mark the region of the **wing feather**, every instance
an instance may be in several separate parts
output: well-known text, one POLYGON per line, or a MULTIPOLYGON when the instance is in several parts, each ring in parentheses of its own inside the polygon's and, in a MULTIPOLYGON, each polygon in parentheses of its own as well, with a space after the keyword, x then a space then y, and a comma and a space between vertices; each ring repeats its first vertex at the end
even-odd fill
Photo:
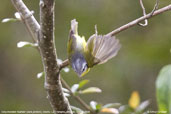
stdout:
POLYGON ((91 64, 94 63, 93 65, 98 64, 102 64, 106 62, 110 59, 117 55, 118 52, 121 46, 118 39, 115 38, 115 36, 111 36, 103 35, 105 36, 95 34, 91 36, 87 42, 86 49, 88 50, 88 54, 92 56, 93 56, 93 60, 91 57, 91 62, 90 62, 91 64))

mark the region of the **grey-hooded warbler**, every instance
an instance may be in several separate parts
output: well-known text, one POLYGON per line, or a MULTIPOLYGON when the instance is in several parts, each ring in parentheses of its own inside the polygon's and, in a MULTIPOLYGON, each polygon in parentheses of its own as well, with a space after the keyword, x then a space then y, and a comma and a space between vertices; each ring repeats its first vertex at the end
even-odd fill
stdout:
POLYGON ((97 29, 94 35, 93 33, 92 37, 91 35, 87 42, 86 41, 84 37, 85 36, 79 36, 78 33, 77 28, 78 30, 78 23, 75 19, 71 21, 71 29, 69 34, 69 38, 67 46, 67 50, 68 54, 69 63, 74 71, 76 72, 78 76, 82 76, 86 74, 90 69, 92 67, 95 65, 100 64, 102 64, 106 62, 113 57, 116 56, 121 46, 118 39, 115 38, 115 36, 99 35, 97 33, 97 29))

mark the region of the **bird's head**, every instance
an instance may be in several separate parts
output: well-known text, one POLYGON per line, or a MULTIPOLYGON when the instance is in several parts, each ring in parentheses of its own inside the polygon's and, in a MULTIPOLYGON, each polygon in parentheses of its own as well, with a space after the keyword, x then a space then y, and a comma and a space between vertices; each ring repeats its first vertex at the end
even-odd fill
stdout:
POLYGON ((83 55, 79 53, 77 54, 76 54, 72 57, 71 64, 71 65, 73 69, 77 74, 80 78, 81 77, 85 75, 87 72, 88 74, 89 69, 86 61, 83 55))

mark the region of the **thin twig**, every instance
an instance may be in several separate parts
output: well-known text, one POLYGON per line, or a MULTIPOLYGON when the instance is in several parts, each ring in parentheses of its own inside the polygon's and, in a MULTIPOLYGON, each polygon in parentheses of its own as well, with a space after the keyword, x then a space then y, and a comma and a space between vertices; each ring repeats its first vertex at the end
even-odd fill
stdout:
MULTIPOLYGON (((156 2, 153 9, 150 14, 152 16, 154 12, 154 11, 158 9, 159 1, 160 0, 156 0, 156 2)), ((144 17, 146 14, 145 8, 142 1, 142 0, 140 0, 140 5, 142 9, 144 17)), ((138 25, 143 26, 143 27, 148 25, 148 20, 147 19, 143 20, 146 22, 144 24, 140 23, 138 23, 138 25)))
POLYGON ((156 0, 156 2, 152 11, 151 12, 151 17, 153 15, 154 11, 158 9, 159 1, 160 0, 156 0))
MULTIPOLYGON (((144 6, 142 0, 140 0, 140 5, 142 9, 144 17, 146 15, 146 11, 144 6)), ((148 20, 146 18, 144 21, 145 23, 144 24, 140 23, 138 23, 138 25, 143 26, 143 27, 148 25, 148 20)))
POLYGON ((68 66, 69 64, 69 60, 67 59, 63 61, 62 64, 60 64, 59 68, 60 66, 60 70, 68 66))
POLYGON ((118 28, 107 34, 105 35, 113 36, 125 30, 127 30, 127 29, 136 25, 140 22, 146 19, 148 19, 155 16, 165 12, 171 10, 171 4, 169 5, 168 5, 162 8, 155 11, 154 12, 151 16, 151 13, 148 14, 139 18, 132 21, 127 24, 124 25, 118 28))

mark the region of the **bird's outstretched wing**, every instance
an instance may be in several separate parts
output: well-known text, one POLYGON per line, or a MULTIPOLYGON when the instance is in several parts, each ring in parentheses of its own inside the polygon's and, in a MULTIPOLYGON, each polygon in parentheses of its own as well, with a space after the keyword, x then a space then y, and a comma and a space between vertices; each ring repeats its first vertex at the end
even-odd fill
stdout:
POLYGON ((87 60, 89 67, 91 67, 97 64, 102 64, 106 62, 113 57, 117 55, 118 52, 121 47, 121 46, 118 39, 115 38, 115 36, 99 35, 97 33, 97 32, 94 34, 88 39, 86 47, 86 52, 87 52, 86 54, 87 60))

